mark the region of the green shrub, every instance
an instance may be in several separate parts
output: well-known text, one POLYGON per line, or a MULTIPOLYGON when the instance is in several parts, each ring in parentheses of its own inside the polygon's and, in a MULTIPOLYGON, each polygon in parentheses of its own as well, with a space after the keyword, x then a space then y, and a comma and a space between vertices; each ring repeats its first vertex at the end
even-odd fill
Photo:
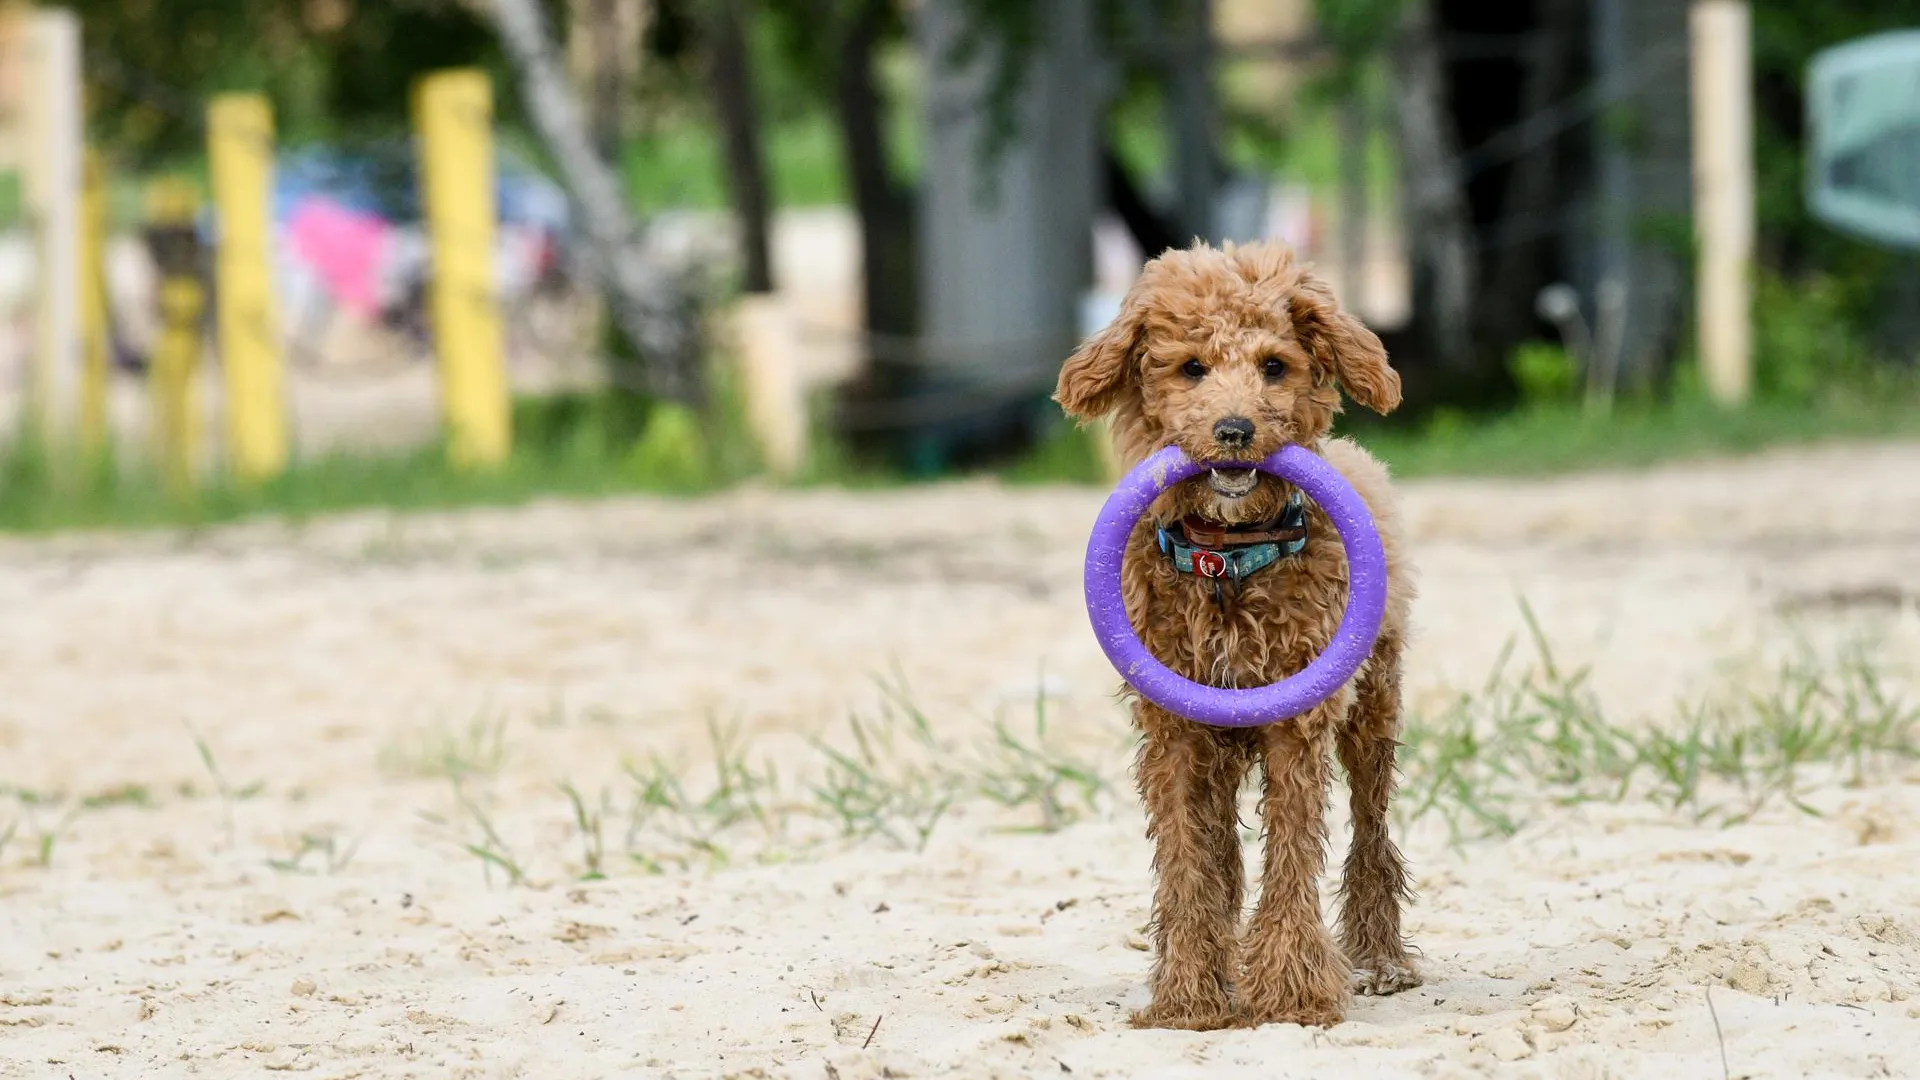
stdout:
POLYGON ((1820 273, 1792 281, 1764 270, 1756 276, 1753 354, 1754 395, 1759 399, 1784 403, 1810 403, 1829 388, 1861 380, 1872 362, 1855 314, 1856 306, 1840 279, 1820 273))
POLYGON ((1563 346, 1543 341, 1529 341, 1518 346, 1510 357, 1508 367, 1524 402, 1529 405, 1564 403, 1574 399, 1578 384, 1578 367, 1563 346))

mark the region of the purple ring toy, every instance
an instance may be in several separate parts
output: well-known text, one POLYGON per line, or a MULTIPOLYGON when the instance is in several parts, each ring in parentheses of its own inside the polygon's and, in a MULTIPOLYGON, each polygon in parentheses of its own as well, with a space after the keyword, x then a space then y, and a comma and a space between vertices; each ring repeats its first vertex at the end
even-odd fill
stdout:
POLYGON ((1121 588, 1121 565, 1132 530, 1156 497, 1170 487, 1207 470, 1174 445, 1160 450, 1129 471, 1110 495, 1096 520, 1087 549, 1084 584, 1087 609, 1101 647, 1126 682, 1148 700, 1177 715, 1216 727, 1256 727, 1300 715, 1338 691, 1357 671, 1374 646, 1385 612, 1387 585, 1386 553, 1364 502, 1340 473, 1318 456, 1297 445, 1288 445, 1251 467, 1292 482, 1328 514, 1341 537, 1349 568, 1349 599, 1339 627, 1326 650, 1301 671, 1271 686, 1238 690, 1207 686, 1181 677, 1150 654, 1131 627, 1121 588))

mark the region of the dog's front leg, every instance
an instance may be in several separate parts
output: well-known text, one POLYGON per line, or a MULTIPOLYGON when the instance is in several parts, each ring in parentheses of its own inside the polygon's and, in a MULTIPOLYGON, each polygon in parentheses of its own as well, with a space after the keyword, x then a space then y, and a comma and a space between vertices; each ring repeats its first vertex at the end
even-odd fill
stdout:
POLYGON ((1249 925, 1242 957, 1241 1002, 1243 1022, 1252 1025, 1286 1022, 1327 1027, 1342 1020, 1349 991, 1349 970, 1321 916, 1318 887, 1326 856, 1325 808, 1330 779, 1329 744, 1336 719, 1345 713, 1352 691, 1343 691, 1300 717, 1272 724, 1260 732, 1266 787, 1260 804, 1266 843, 1260 897, 1249 925))
POLYGON ((1338 756, 1348 775, 1351 798, 1352 840, 1342 877, 1340 922, 1342 947, 1353 966, 1353 987, 1359 994, 1386 995, 1421 985, 1421 976, 1401 932, 1403 906, 1410 898, 1407 869, 1389 833, 1389 814, 1401 711, 1401 639, 1387 634, 1376 645, 1369 668, 1359 682, 1356 705, 1337 737, 1338 756))
POLYGON ((1237 827, 1237 792, 1247 762, 1240 741, 1142 702, 1134 707, 1144 737, 1138 760, 1137 777, 1154 846, 1155 889, 1152 926, 1155 951, 1151 1003, 1132 1017, 1135 1026, 1208 1030, 1229 1026, 1236 1020, 1231 1003, 1233 952, 1243 895, 1244 871, 1237 827))

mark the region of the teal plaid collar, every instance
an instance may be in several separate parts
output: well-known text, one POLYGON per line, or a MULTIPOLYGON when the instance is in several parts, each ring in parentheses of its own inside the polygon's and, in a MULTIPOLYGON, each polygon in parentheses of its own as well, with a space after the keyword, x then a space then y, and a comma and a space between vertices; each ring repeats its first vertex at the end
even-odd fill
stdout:
POLYGON ((1298 531, 1298 538, 1207 547, 1191 542, 1182 523, 1159 527, 1158 534, 1159 548, 1179 572, 1237 585, 1247 577, 1283 559, 1299 554, 1307 544, 1304 500, 1297 490, 1292 495, 1278 519, 1260 531, 1298 531))

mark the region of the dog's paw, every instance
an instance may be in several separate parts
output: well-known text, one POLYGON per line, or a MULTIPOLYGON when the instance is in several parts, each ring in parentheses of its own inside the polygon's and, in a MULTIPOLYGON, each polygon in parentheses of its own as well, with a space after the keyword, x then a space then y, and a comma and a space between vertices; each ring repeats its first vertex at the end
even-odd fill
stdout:
POLYGON ((1211 1031, 1236 1026, 1237 1019, 1229 1004, 1223 999, 1218 1002, 1190 1003, 1166 1003, 1156 1002, 1132 1014, 1129 1021, 1135 1028, 1149 1028, 1197 1031, 1211 1031))
POLYGON ((1266 1024, 1287 1023, 1327 1028, 1342 1022, 1349 999, 1350 964, 1324 929, 1314 922, 1302 933, 1273 932, 1250 935, 1242 958, 1243 978, 1239 981, 1241 1026, 1257 1027, 1266 1024))
POLYGON ((1354 994, 1365 996, 1387 996, 1418 987, 1423 981, 1421 974, 1411 961, 1403 958, 1393 958, 1356 964, 1352 974, 1351 989, 1354 994))
POLYGON ((1283 1005, 1264 1006, 1254 1003, 1245 1003, 1238 1015, 1237 1026, 1253 1028, 1269 1024, 1295 1024, 1306 1027, 1333 1027, 1344 1020, 1344 1002, 1296 1002, 1283 1005))

